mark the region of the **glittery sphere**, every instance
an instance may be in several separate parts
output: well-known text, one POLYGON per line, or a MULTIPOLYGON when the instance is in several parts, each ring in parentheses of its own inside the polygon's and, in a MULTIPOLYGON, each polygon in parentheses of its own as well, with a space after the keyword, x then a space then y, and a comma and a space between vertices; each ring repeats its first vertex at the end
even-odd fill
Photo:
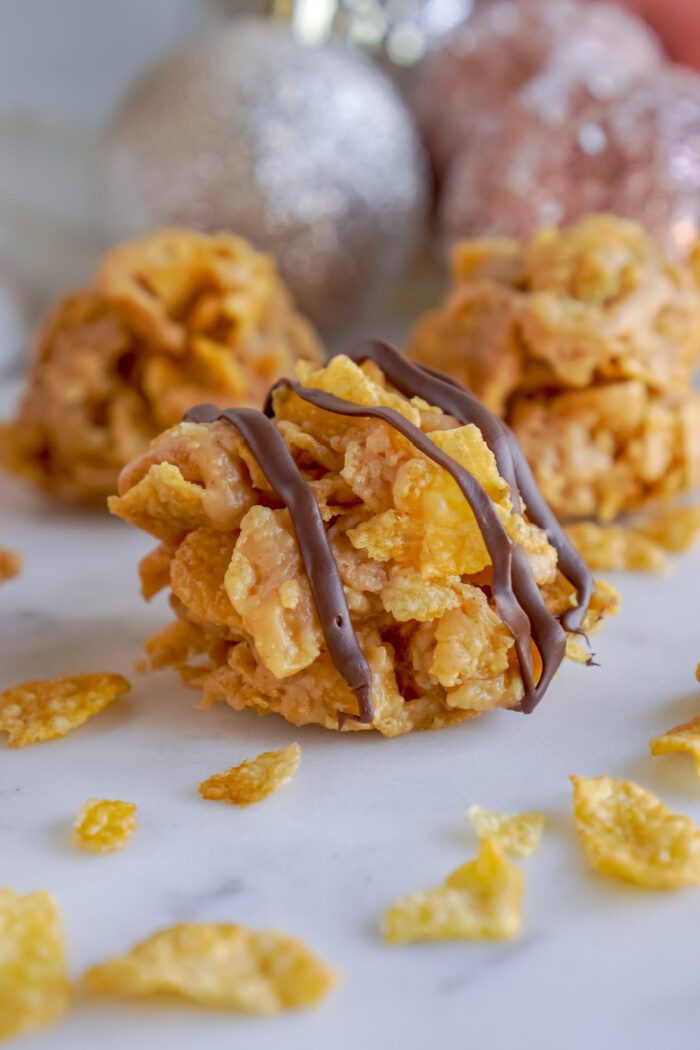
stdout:
POLYGON ((568 223, 591 211, 607 211, 639 220, 674 254, 683 255, 700 232, 700 75, 671 65, 647 81, 640 82, 610 105, 592 102, 573 109, 564 124, 549 124, 511 103, 504 115, 504 126, 481 143, 479 150, 465 148, 451 166, 441 200, 439 220, 442 238, 448 246, 461 237, 488 236, 529 236, 538 226, 568 223))
POLYGON ((393 280, 412 255, 422 234, 428 193, 425 157, 409 115, 390 81, 366 59, 335 45, 309 49, 293 40, 285 26, 240 18, 218 34, 167 58, 135 86, 107 130, 100 164, 99 185, 102 212, 109 236, 122 239, 154 225, 185 224, 205 231, 230 230, 248 237, 256 246, 273 252, 302 309, 326 328, 356 312, 393 280))
POLYGON ((578 0, 483 0, 471 18, 420 66, 413 101, 417 118, 439 174, 443 174, 452 158, 469 145, 477 149, 482 135, 490 133, 514 98, 527 110, 553 125, 565 125, 571 110, 592 101, 609 101, 626 91, 634 81, 661 66, 662 54, 657 38, 641 20, 610 3, 582 3, 578 0))

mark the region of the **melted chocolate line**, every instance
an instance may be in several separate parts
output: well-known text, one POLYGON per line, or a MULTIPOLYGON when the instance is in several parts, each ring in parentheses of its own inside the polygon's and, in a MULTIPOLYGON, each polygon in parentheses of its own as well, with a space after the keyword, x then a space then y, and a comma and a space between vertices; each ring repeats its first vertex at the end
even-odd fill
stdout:
POLYGON ((507 425, 485 407, 475 396, 454 380, 408 360, 387 344, 377 340, 367 340, 342 352, 356 362, 370 360, 378 366, 392 385, 408 398, 418 395, 463 423, 474 423, 481 431, 496 460, 499 472, 509 485, 515 512, 520 511, 520 494, 525 502, 528 519, 544 530, 550 543, 558 553, 558 568, 577 591, 578 605, 564 613, 560 621, 568 631, 580 627, 585 617, 594 587, 594 582, 587 565, 572 545, 554 514, 541 494, 516 437, 507 425))
POLYGON ((359 716, 339 711, 339 729, 347 718, 371 725, 374 716, 372 704, 372 673, 354 631, 339 571, 313 491, 301 475, 284 441, 272 422, 260 411, 244 408, 223 410, 213 405, 207 404, 195 407, 185 415, 185 420, 197 423, 211 423, 218 420, 224 420, 234 426, 251 450, 268 482, 290 513, 298 547, 306 572, 323 634, 333 663, 356 697, 359 705, 359 716))
POLYGON ((472 509, 492 563, 492 591, 499 615, 513 636, 524 686, 524 695, 519 708, 526 713, 531 712, 542 697, 564 658, 567 638, 559 622, 547 609, 533 576, 525 553, 520 546, 513 544, 504 527, 489 496, 475 478, 417 427, 395 410, 384 406, 367 406, 346 401, 321 390, 304 387, 295 381, 282 379, 272 389, 290 388, 297 396, 323 410, 350 417, 380 419, 402 434, 421 452, 448 472, 455 481, 472 509), (535 642, 542 660, 542 671, 539 682, 535 684, 530 640, 535 642))

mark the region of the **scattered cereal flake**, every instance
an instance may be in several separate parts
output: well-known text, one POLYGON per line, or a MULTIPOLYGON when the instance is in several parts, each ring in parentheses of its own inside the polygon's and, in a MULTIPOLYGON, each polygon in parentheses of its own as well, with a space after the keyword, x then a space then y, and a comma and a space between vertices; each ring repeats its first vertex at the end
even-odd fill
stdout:
POLYGON ((97 673, 66 676, 53 679, 29 681, 7 689, 0 696, 0 730, 8 733, 8 746, 17 748, 41 741, 64 736, 84 723, 88 718, 104 709, 118 696, 130 690, 130 684, 122 675, 97 673))
POLYGON ((81 808, 75 820, 73 831, 73 841, 75 845, 86 851, 97 853, 111 852, 124 847, 136 828, 136 807, 133 803, 113 800, 102 800, 91 797, 81 808))
POLYGON ((522 919, 523 873, 505 854, 497 838, 490 837, 482 840, 479 855, 450 874, 441 886, 427 891, 409 894, 390 907, 384 917, 384 936, 389 943, 400 944, 418 941, 450 939, 512 939, 520 933, 522 919))
POLYGON ((301 758, 301 750, 298 744, 294 743, 285 748, 262 753, 252 760, 247 760, 221 774, 213 775, 199 785, 200 794, 207 800, 221 801, 240 806, 245 806, 261 801, 289 782, 297 769, 301 758))
POLYGON ((700 882, 700 831, 689 818, 672 812, 652 794, 635 783, 609 777, 585 778, 573 776, 574 794, 574 808, 578 833, 591 865, 602 873, 636 883, 649 889, 673 889, 700 882))
POLYGON ((247 1013, 270 1014, 286 1009, 314 1006, 337 982, 336 974, 300 941, 273 931, 256 932, 237 925, 183 923, 156 933, 135 945, 129 952, 91 968, 84 976, 85 986, 93 993, 128 996, 174 995, 208 1006, 247 1013))
POLYGON ((37 1030, 54 1022, 69 1008, 71 991, 66 969, 62 923, 52 894, 42 891, 21 896, 9 888, 0 888, 0 1040, 37 1030))
POLYGON ((566 527, 567 536, 592 570, 599 571, 629 570, 662 573, 669 571, 670 564, 662 546, 638 530, 617 524, 601 525, 591 522, 576 522, 566 527))
POLYGON ((0 582, 12 579, 20 573, 22 565, 21 558, 16 552, 2 548, 0 548, 0 582))
POLYGON ((539 849, 544 826, 544 815, 539 812, 528 812, 514 815, 488 810, 478 805, 472 805, 467 814, 480 838, 495 837, 506 852, 519 857, 529 856, 539 849))
POLYGON ((700 538, 700 506, 689 506, 658 512, 641 525, 637 526, 638 531, 668 551, 675 553, 682 553, 690 549, 700 538))
POLYGON ((694 760, 697 774, 700 778, 700 717, 680 725, 670 730, 661 736, 650 741, 651 754, 655 756, 684 751, 690 754, 694 760))

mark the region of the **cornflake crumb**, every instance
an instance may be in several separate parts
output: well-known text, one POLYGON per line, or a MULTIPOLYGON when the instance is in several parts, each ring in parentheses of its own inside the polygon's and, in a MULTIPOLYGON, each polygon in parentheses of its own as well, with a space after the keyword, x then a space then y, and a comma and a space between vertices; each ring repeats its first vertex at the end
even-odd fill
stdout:
POLYGON ((123 848, 129 840, 136 828, 136 805, 130 802, 90 798, 82 806, 76 818, 73 829, 73 844, 88 852, 99 853, 111 852, 123 848))
POLYGON ((674 553, 682 553, 690 549, 700 539, 700 506, 689 506, 656 512, 637 527, 638 531, 668 551, 674 553))
POLYGON ((7 1039, 43 1028, 58 1020, 68 1009, 71 999, 71 990, 66 968, 62 923, 55 900, 50 893, 43 891, 22 896, 9 888, 0 888, 0 1039, 7 1039))
POLYGON ((247 760, 221 774, 213 775, 201 783, 199 789, 203 799, 221 801, 240 806, 245 806, 261 801, 288 783, 296 772, 301 758, 301 750, 298 744, 294 743, 285 748, 262 753, 252 760, 247 760))
POLYGON ((335 972, 315 956, 301 941, 273 931, 257 932, 237 925, 183 923, 156 933, 135 945, 129 952, 91 968, 84 976, 84 985, 89 991, 99 994, 138 997, 160 995, 172 995, 207 1006, 254 1014, 272 1014, 288 1009, 314 1006, 338 983, 335 972))
POLYGON ((478 856, 453 871, 441 885, 429 891, 407 894, 385 912, 383 927, 386 941, 393 944, 402 944, 420 941, 454 939, 512 939, 521 932, 524 874, 506 855, 497 837, 489 837, 482 840, 478 856))
POLYGON ((601 525, 589 521, 570 524, 565 530, 571 542, 593 571, 609 571, 622 570, 664 573, 670 571, 671 565, 662 545, 637 529, 617 524, 601 525))
POLYGON ((84 723, 87 719, 103 710, 119 696, 130 691, 130 684, 123 676, 116 674, 97 673, 65 676, 52 679, 29 681, 6 689, 0 696, 0 730, 8 733, 9 747, 18 748, 38 742, 64 736, 84 723))
POLYGON ((652 755, 656 756, 668 754, 674 752, 686 752, 692 756, 695 764, 696 773, 700 778, 700 717, 680 725, 668 731, 664 734, 650 741, 650 750, 652 755))
POLYGON ((700 831, 689 818, 673 813, 654 795, 635 783, 605 776, 586 778, 571 776, 574 787, 574 808, 577 830, 590 864, 601 873, 635 883, 648 889, 669 890, 700 882, 700 831))
POLYGON ((505 851, 515 856, 528 857, 540 848, 544 825, 544 815, 539 812, 528 812, 514 815, 488 810, 478 805, 472 805, 466 815, 473 825, 478 836, 482 839, 492 837, 496 838, 505 851))
POLYGON ((4 582, 17 576, 20 572, 22 567, 22 563, 20 555, 13 551, 4 548, 0 548, 0 582, 4 582))

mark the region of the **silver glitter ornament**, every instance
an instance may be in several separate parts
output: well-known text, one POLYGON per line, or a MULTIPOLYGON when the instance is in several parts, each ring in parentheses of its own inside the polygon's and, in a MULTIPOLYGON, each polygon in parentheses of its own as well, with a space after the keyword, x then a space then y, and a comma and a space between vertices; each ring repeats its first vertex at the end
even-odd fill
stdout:
POLYGON ((638 220, 674 254, 683 256, 700 233, 700 74, 669 65, 653 77, 638 83, 613 103, 591 102, 572 111, 564 124, 551 124, 527 114, 515 103, 504 113, 504 126, 474 150, 467 147, 451 166, 441 199, 439 221, 443 241, 448 247, 461 237, 490 236, 528 237, 538 226, 569 223, 592 211, 607 211, 638 220))
POLYGON ((113 238, 126 238, 155 225, 183 224, 207 231, 226 229, 248 237, 255 245, 273 253, 302 310, 323 327, 330 327, 362 308, 395 279, 413 255, 423 231, 428 195, 425 157, 407 111, 390 81, 366 59, 335 45, 307 49, 293 39, 285 25, 240 18, 213 36, 168 57, 135 85, 106 131, 99 169, 99 195, 107 233, 113 238))
POLYGON ((415 113, 439 175, 443 176, 452 158, 468 147, 478 150, 481 135, 489 135, 502 121, 502 114, 514 99, 529 113, 553 125, 565 125, 573 110, 589 103, 610 101, 625 92, 635 81, 661 67, 662 51, 655 34, 640 19, 610 3, 583 3, 578 0, 483 0, 469 20, 420 66, 413 98, 415 113))

